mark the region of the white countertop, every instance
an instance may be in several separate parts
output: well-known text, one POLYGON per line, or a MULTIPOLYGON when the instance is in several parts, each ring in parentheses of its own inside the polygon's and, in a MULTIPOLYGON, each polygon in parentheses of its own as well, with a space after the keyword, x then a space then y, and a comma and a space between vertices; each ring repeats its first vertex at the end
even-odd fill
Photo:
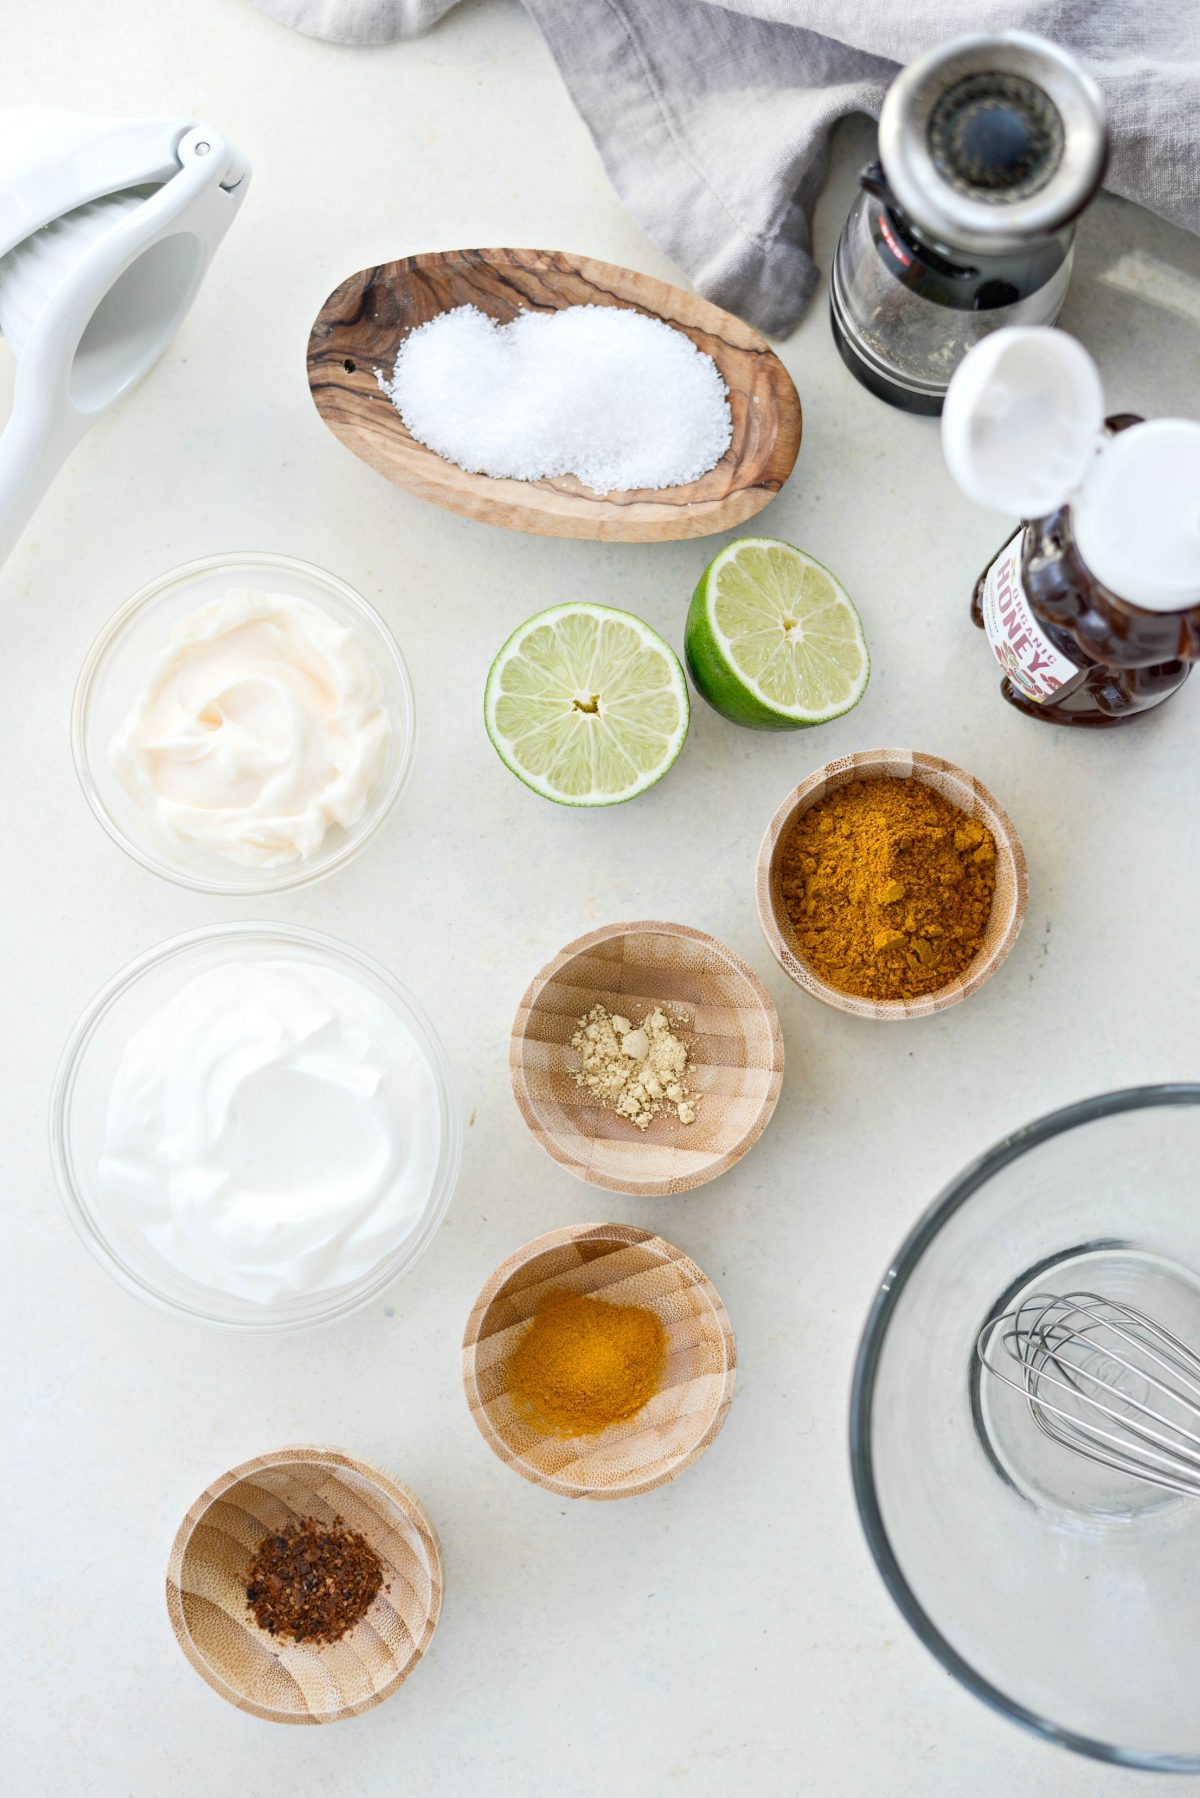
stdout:
MULTIPOLYGON (((6 1769, 13 1798, 436 1794, 789 1793, 871 1798, 1127 1798, 1166 1786, 1066 1756, 986 1712, 914 1640, 874 1573, 851 1500, 845 1407, 856 1340, 876 1283, 917 1213, 965 1162, 1010 1128, 1063 1102, 1117 1085, 1195 1074, 1198 685, 1137 728, 1094 736, 1041 729, 1002 704, 987 648, 966 617, 970 586, 1005 526, 957 496, 941 463, 935 424, 893 413, 856 386, 834 353, 823 291, 782 352, 805 403, 805 438, 794 477, 760 524, 830 563, 860 603, 874 656, 871 688, 858 710, 812 736, 741 733, 697 703, 687 749, 663 784, 635 804, 588 816, 546 805, 505 772, 481 728, 481 687, 495 648, 523 617, 561 598, 584 595, 640 613, 679 647, 688 593, 717 543, 632 547, 535 541, 423 506, 364 468, 319 423, 306 388, 303 351, 313 314, 337 281, 364 264, 422 250, 480 244, 556 246, 675 276, 622 210, 535 30, 512 0, 478 0, 414 45, 353 52, 287 34, 239 0, 192 6, 65 0, 9 18, 2 95, 111 112, 207 114, 254 159, 254 186, 174 347, 141 389, 83 443, 0 577, 6 836, 3 1072, 5 1447, 14 1470, 5 1518, 6 1769), (86 1256, 55 1195, 44 1142, 47 1095, 61 1042, 90 995, 126 960, 180 930, 255 912, 343 935, 392 965, 426 1003, 449 1045, 472 1121, 457 1199, 426 1260, 381 1303, 326 1331, 258 1342, 186 1327, 131 1299, 86 1256), (141 582, 180 561, 231 547, 285 551, 333 569, 384 610, 417 686, 421 741, 415 779, 381 839, 345 872, 305 893, 239 906, 179 891, 126 860, 89 815, 72 768, 66 721, 77 668, 104 619, 141 582), (446 1607, 429 1656, 403 1691, 362 1719, 321 1731, 277 1729, 233 1711, 199 1680, 171 1640, 161 1583, 177 1521, 211 1477, 249 1455, 304 1440, 337 1443, 400 1474, 430 1508, 446 1552, 446 1607), (740 1383, 726 1428, 701 1461, 667 1489, 618 1505, 567 1504, 521 1481, 490 1454, 469 1418, 458 1379, 460 1328, 481 1282, 506 1253, 544 1229, 605 1217, 647 1225, 678 1241, 719 1285, 739 1337, 740 1383), (507 1029, 527 978, 560 945, 592 925, 653 915, 714 932, 759 970, 778 1005, 788 1050, 784 1094, 767 1135, 735 1172, 687 1199, 643 1203, 590 1190, 550 1163, 525 1131, 507 1084, 507 1029), (965 1006, 906 1028, 869 1027, 808 1000, 775 969, 756 925, 752 871, 760 832, 788 787, 829 755, 881 743, 918 746, 960 762, 991 786, 1019 825, 1030 862, 1029 920, 1005 970, 965 1006)), ((1086 220, 1065 320, 1099 357, 1111 408, 1200 413, 1200 243, 1108 198, 1086 220), (1152 302, 1105 277, 1121 255, 1152 302)), ((825 270, 870 132, 843 131, 817 225, 825 270)))

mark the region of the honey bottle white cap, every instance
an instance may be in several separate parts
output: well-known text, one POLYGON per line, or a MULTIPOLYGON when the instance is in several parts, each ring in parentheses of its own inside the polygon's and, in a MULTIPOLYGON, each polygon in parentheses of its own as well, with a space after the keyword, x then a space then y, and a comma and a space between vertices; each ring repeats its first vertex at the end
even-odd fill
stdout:
POLYGON ((962 490, 978 503, 1031 520, 1070 504, 1076 544, 1086 566, 1099 582, 1132 604, 1154 611, 1182 610, 1200 602, 1200 422, 1166 418, 1138 424, 1111 437, 1104 432, 1104 396, 1097 367, 1083 346, 1066 332, 1050 327, 1009 327, 986 336, 964 359, 950 383, 942 416, 942 443, 947 465, 962 490))

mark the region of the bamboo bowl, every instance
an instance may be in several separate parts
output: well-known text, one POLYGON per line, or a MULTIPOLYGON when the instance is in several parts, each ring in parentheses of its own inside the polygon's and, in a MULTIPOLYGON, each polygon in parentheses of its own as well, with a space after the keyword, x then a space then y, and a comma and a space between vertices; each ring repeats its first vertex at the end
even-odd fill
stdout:
POLYGON ((360 270, 343 281, 324 303, 312 327, 307 354, 308 381, 316 408, 335 437, 374 470, 427 501, 486 523, 540 535, 611 541, 648 541, 700 537, 739 525, 769 503, 793 469, 801 438, 801 405, 789 374, 761 336, 734 316, 680 288, 618 266, 560 252, 507 248, 483 248, 422 254, 360 270), (469 303, 505 325, 524 310, 551 311, 581 304, 633 308, 677 328, 716 363, 728 389, 733 431, 731 444, 717 465, 692 483, 667 488, 600 495, 569 476, 523 481, 469 473, 414 439, 375 374, 390 375, 402 338, 440 313, 469 303))
POLYGON ((732 1400, 736 1365, 735 1342, 726 1309, 711 1282, 679 1248, 644 1230, 616 1223, 562 1228, 536 1238, 507 1258, 488 1278, 468 1318, 463 1339, 463 1381, 472 1417, 493 1452, 525 1479, 565 1497, 611 1500, 648 1492, 671 1481, 702 1454, 720 1430, 732 1400), (637 1415, 594 1436, 567 1438, 542 1435, 520 1417, 505 1389, 507 1360, 544 1298, 560 1291, 599 1297, 613 1303, 641 1305, 656 1312, 667 1331, 667 1361, 663 1387, 637 1415))
POLYGON ((643 1196, 670 1196, 698 1187, 730 1169, 758 1139, 772 1115, 781 1089, 784 1060, 782 1035, 773 1002, 752 970, 726 946, 701 931, 673 923, 640 922, 602 927, 571 942, 535 976, 520 1003, 511 1034, 509 1062, 513 1090, 523 1118, 544 1151, 576 1177, 604 1189, 643 1196), (689 1083, 699 1099, 695 1121, 686 1126, 664 1111, 644 1131, 591 1100, 572 1077, 579 1058, 569 1044, 581 1016, 597 1003, 639 1018, 656 1004, 691 1021, 681 1032, 690 1045, 689 1083))
POLYGON ((189 1509, 172 1546, 166 1578, 167 1606, 175 1636, 192 1666, 220 1695, 241 1710, 275 1723, 324 1724, 360 1714, 393 1693, 423 1657, 438 1621, 443 1589, 440 1549, 432 1524, 410 1489, 388 1475, 337 1450, 305 1446, 288 1448, 244 1462, 214 1481, 189 1509), (245 1603, 245 1573, 251 1557, 264 1535, 310 1515, 327 1524, 337 1515, 365 1536, 383 1561, 385 1586, 362 1621, 339 1642, 322 1646, 284 1643, 258 1628, 245 1603))
POLYGON ((802 781, 779 806, 762 840, 757 865, 756 893, 759 918, 768 945, 779 964, 795 983, 825 1003, 854 1016, 890 1020, 921 1017, 944 1010, 968 997, 996 972, 1012 948, 1024 919, 1027 902, 1026 859, 1014 826, 988 789, 959 767, 940 758, 910 750, 882 749, 855 753, 832 760, 802 781), (983 946, 963 974, 943 987, 911 1001, 876 1001, 841 991, 820 978, 801 956, 780 893, 779 872, 782 844, 795 820, 825 795, 854 780, 878 777, 917 778, 988 828, 994 837, 997 857, 995 894, 983 946))

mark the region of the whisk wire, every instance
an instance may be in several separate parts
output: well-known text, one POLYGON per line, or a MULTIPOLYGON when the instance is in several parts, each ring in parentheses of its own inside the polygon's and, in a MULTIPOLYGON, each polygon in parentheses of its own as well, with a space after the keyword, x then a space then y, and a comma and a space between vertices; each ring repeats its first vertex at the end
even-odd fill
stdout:
MULTIPOLYGON (((1028 1384, 1035 1398, 1042 1379, 1076 1392, 1116 1421, 1127 1422, 1129 1410, 1136 1411, 1200 1449, 1200 1434, 1156 1412, 1129 1393, 1091 1369, 1086 1372, 1087 1387, 1077 1376, 1078 1370, 1043 1343, 1026 1362, 1028 1384), (1089 1387, 1110 1393, 1119 1400, 1121 1408, 1118 1412, 1101 1402, 1089 1387), (1049 1363, 1063 1376, 1060 1380, 1045 1371, 1049 1363)), ((1108 1346, 1104 1351, 1107 1360, 1149 1384, 1181 1406, 1191 1405, 1194 1401, 1186 1394, 1112 1348, 1108 1346)), ((1065 1332, 1061 1340, 1065 1345, 1087 1335, 1087 1331, 1074 1335, 1065 1332)), ((1148 1431, 1145 1440, 1165 1441, 1154 1431, 1148 1431)), ((1007 1333, 1004 1339, 1007 1347, 1014 1342, 1016 1333, 1007 1333)), ((1141 1434, 1133 1423, 1126 1424, 1132 1434, 1141 1434)), ((1179 1453, 1189 1453, 1185 1447, 1180 1446, 1179 1453)))
POLYGON ((1200 1495, 1200 1358, 1172 1331, 1129 1305, 1086 1291, 1066 1294, 1038 1293, 989 1321, 979 1333, 976 1346, 979 1359, 992 1375, 1023 1396, 1035 1425, 1053 1441, 1095 1462, 1161 1488, 1200 1495), (991 1358, 997 1338, 1018 1374, 991 1358))
POLYGON ((1091 1321, 1078 1335, 1105 1328, 1134 1347, 1141 1347, 1161 1367, 1172 1369, 1190 1381, 1200 1399, 1200 1358, 1179 1338, 1156 1321, 1129 1307, 1090 1293, 1068 1295, 1071 1299, 1084 1298, 1104 1308, 1104 1314, 1098 1317, 1091 1308, 1080 1306, 1056 1320, 1051 1333, 1061 1330, 1066 1336, 1071 1334, 1064 1316, 1087 1315, 1091 1321), (1172 1353, 1161 1354, 1147 1344, 1146 1337, 1156 1340, 1172 1353), (1136 1331, 1130 1331, 1113 1321, 1113 1313, 1136 1326, 1136 1331))
MULTIPOLYGON (((1033 1420, 1046 1435, 1074 1447, 1074 1439, 1101 1448, 1102 1444, 1121 1454, 1125 1438, 1079 1418, 1078 1414, 1054 1403, 1042 1395, 1039 1382, 1061 1386, 1065 1390, 1073 1390, 1069 1383, 1033 1373, 1026 1379, 1017 1379, 985 1359, 984 1364, 995 1377, 1025 1397, 1033 1420), (1062 1427, 1050 1422, 1051 1418, 1057 1419, 1062 1427)), ((1200 1456, 1192 1455, 1166 1438, 1158 1438, 1131 1425, 1121 1413, 1094 1400, 1089 1400, 1100 1413, 1124 1427, 1126 1435, 1146 1443, 1145 1456, 1167 1469, 1177 1469, 1180 1460, 1194 1469, 1195 1488, 1200 1492, 1200 1456), (1168 1451, 1159 1454, 1158 1447, 1168 1451)), ((1135 1458, 1125 1453, 1119 1463, 1126 1472, 1139 1466, 1135 1458)), ((1117 1465, 1117 1460, 1109 1459, 1108 1464, 1117 1465)))

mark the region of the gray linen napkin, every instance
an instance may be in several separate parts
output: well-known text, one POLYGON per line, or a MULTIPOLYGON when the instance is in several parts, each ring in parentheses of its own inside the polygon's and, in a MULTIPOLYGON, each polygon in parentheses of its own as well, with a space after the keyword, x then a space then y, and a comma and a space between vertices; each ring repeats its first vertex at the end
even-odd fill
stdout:
MULTIPOLYGON (((1195 7, 1156 0, 724 0, 524 0, 543 32, 621 198, 637 221, 704 294, 770 333, 785 334, 797 323, 817 282, 808 223, 824 175, 829 131, 839 117, 858 111, 877 116, 883 94, 897 67, 934 44, 962 32, 1020 26, 1049 36, 1077 53, 1104 90, 1114 139, 1107 186, 1194 231, 1200 231, 1200 18, 1195 7)), ((372 44, 418 34, 449 11, 456 0, 254 0, 263 11, 303 32, 347 43, 372 44)))

